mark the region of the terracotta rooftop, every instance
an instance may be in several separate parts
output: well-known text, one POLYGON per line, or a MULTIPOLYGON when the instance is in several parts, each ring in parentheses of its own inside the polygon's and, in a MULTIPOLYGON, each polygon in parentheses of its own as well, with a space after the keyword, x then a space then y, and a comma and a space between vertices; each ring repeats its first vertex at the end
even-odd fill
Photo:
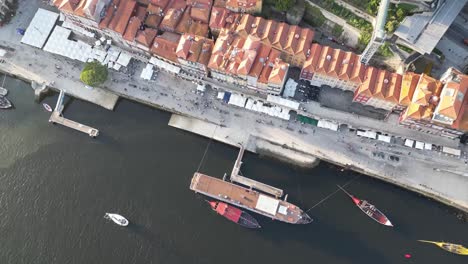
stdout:
POLYGON ((146 30, 140 31, 139 30, 136 36, 135 41, 142 45, 147 47, 150 48, 153 42, 153 41, 157 34, 157 30, 149 28, 144 29, 146 30))
POLYGON ((131 18, 128 24, 124 35, 123 36, 124 39, 128 41, 132 41, 134 40, 138 30, 139 30, 142 21, 137 17, 135 16, 131 18))
POLYGON ((181 36, 178 34, 169 32, 165 32, 161 35, 156 37, 151 48, 151 52, 154 54, 167 59, 174 62, 177 62, 176 50, 181 36))
POLYGON ((211 13, 209 24, 210 29, 215 30, 220 30, 223 28, 229 29, 233 29, 236 25, 235 22, 240 18, 240 14, 236 13, 234 13, 225 8, 219 7, 213 7, 211 13))
POLYGON ((401 92, 400 93, 399 104, 405 106, 409 106, 411 102, 412 98, 413 95, 420 78, 420 75, 412 72, 408 72, 403 75, 403 76, 401 92))
POLYGON ((307 52, 311 45, 314 37, 314 31, 307 28, 303 28, 293 25, 289 25, 283 22, 279 22, 272 20, 268 20, 261 17, 256 17, 249 14, 244 14, 241 18, 238 25, 235 27, 235 31, 245 35, 253 35, 259 38, 263 42, 272 46, 280 50, 293 55, 298 55, 302 54, 305 58, 307 56, 307 52))
POLYGON ((214 44, 213 40, 203 37, 192 34, 184 34, 180 39, 177 48, 176 53, 177 57, 186 60, 199 63, 207 66, 209 61, 214 44))
POLYGON ((463 74, 457 70, 451 68, 451 74, 453 74, 453 79, 446 82, 440 96, 440 102, 437 107, 436 110, 437 113, 443 115, 452 119, 456 120, 461 116, 463 107, 466 107, 467 100, 466 99, 466 94, 468 90, 468 76, 463 74))
POLYGON ((129 22, 130 18, 135 11, 136 6, 137 4, 135 0, 121 0, 108 26, 108 28, 114 31, 123 35, 129 22))
MULTIPOLYGON (((440 82, 425 74, 419 75, 412 73, 410 73, 419 78, 414 78, 418 80, 411 99, 411 102, 403 114, 401 120, 409 118, 417 120, 423 119, 430 120, 432 117, 433 112, 438 100, 438 97, 441 91, 442 85, 440 82)), ((405 78, 410 78, 406 75, 411 75, 407 73, 405 76, 405 78)), ((410 80, 405 80, 408 82, 410 80)), ((410 82, 414 82, 413 80, 410 82)))
POLYGON ((177 9, 173 8, 168 9, 159 27, 163 30, 171 31, 175 31, 176 28, 184 13, 185 7, 177 9))
POLYGON ((223 29, 214 46, 213 51, 208 67, 218 71, 233 75, 240 75, 257 77, 259 82, 263 82, 282 83, 286 75, 289 64, 282 62, 279 58, 279 52, 274 50, 269 46, 262 43, 258 37, 252 36, 243 37, 233 32, 223 29), (271 58, 268 57, 271 53, 271 58))
POLYGON ((170 1, 171 0, 151 0, 150 3, 152 5, 157 6, 163 9, 165 9, 168 5, 170 1))
POLYGON ((228 0, 224 2, 227 7, 232 7, 236 8, 241 7, 245 7, 249 8, 254 6, 257 4, 258 0, 228 0))
POLYGON ((190 1, 190 0, 186 2, 190 7, 191 5, 191 10, 190 14, 192 19, 205 23, 209 23, 209 19, 212 6, 212 5, 211 1, 202 1, 204 0, 190 1))
POLYGON ((343 80, 361 83, 364 81, 366 66, 360 63, 359 57, 357 54, 350 52, 346 52, 339 49, 334 49, 328 46, 324 46, 314 43, 307 52, 310 55, 304 64, 303 71, 322 74, 343 80))
POLYGON ((399 100, 402 80, 402 76, 398 74, 389 72, 385 70, 369 67, 366 71, 365 80, 355 93, 355 96, 363 95, 367 97, 377 98, 378 99, 396 104, 398 104, 399 100))

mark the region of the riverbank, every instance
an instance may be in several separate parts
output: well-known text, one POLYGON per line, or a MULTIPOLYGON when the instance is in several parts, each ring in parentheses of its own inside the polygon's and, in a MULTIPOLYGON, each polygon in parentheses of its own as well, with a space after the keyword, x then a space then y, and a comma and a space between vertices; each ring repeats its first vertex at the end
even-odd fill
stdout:
POLYGON ((439 152, 430 152, 358 137, 354 133, 347 131, 333 131, 302 124, 294 120, 286 121, 233 106, 227 105, 216 99, 217 91, 209 89, 203 95, 195 93, 196 87, 194 83, 181 79, 163 71, 159 72, 156 81, 146 81, 138 77, 145 64, 136 62, 136 77, 113 71, 109 71, 109 80, 103 85, 104 89, 98 88, 89 89, 84 87, 79 78, 82 63, 74 61, 27 46, 19 43, 19 37, 11 35, 9 39, 5 39, 6 34, 1 34, 13 28, 1 28, 0 47, 8 51, 4 58, 5 63, 0 63, 0 70, 25 80, 48 85, 55 89, 64 89, 68 95, 94 103, 110 110, 114 109, 119 96, 180 115, 179 122, 173 122, 173 126, 232 145, 243 144, 247 150, 258 153, 279 154, 282 160, 311 167, 316 161, 316 157, 375 177, 408 189, 418 192, 442 202, 468 212, 468 175, 464 175, 468 166, 459 158, 444 156, 439 152))

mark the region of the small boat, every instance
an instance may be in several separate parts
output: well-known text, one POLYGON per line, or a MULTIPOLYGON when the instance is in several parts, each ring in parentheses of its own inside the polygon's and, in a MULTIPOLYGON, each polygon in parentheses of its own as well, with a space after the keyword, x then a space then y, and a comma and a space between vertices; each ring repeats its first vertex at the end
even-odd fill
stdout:
POLYGON ((218 214, 223 216, 227 219, 244 227, 249 228, 262 228, 259 224, 256 219, 246 212, 235 207, 222 202, 216 201, 207 201, 210 205, 212 209, 218 213, 218 214))
POLYGON ((6 96, 8 94, 8 90, 2 87, 0 87, 0 96, 6 96))
POLYGON ((393 227, 393 226, 389 219, 378 209, 376 207, 365 200, 362 200, 348 193, 345 189, 338 185, 337 185, 340 189, 344 191, 352 200, 355 204, 358 207, 368 216, 377 222, 383 225, 393 227))
POLYGON ((12 105, 10 101, 5 97, 4 96, 0 96, 0 109, 8 109, 12 107, 12 105))
POLYGON ((439 242, 423 240, 418 240, 419 242, 428 243, 434 244, 443 249, 447 251, 455 254, 464 255, 468 255, 468 249, 461 245, 443 242, 439 242))
POLYGON ((104 217, 111 220, 115 223, 121 226, 127 226, 129 223, 129 221, 124 217, 118 214, 110 213, 106 213, 104 217))
POLYGON ((51 107, 47 104, 45 103, 43 103, 43 106, 45 109, 46 110, 49 112, 52 112, 53 111, 51 107))

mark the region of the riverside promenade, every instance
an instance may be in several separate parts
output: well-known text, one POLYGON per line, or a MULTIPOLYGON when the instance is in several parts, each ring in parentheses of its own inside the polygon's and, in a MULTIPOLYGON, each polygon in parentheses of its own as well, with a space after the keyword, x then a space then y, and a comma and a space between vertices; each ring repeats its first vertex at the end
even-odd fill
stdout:
MULTIPOLYGON (((282 120, 236 107, 227 105, 216 99, 216 91, 208 90, 203 96, 195 93, 196 85, 163 72, 159 73, 156 81, 145 81, 138 77, 145 64, 137 64, 136 75, 132 76, 113 71, 109 72, 109 79, 102 88, 87 89, 78 79, 83 64, 18 43, 21 37, 15 34, 16 27, 27 27, 35 11, 30 1, 22 0, 20 4, 21 15, 14 18, 12 23, 0 29, 0 48, 8 51, 0 65, 0 70, 26 80, 33 80, 40 83, 52 84, 58 89, 65 89, 68 94, 112 110, 119 96, 178 114, 170 121, 171 125, 197 134, 236 146, 241 142, 249 151, 268 154, 287 161, 307 166, 316 163, 316 157, 369 175, 423 194, 468 212, 468 167, 463 159, 443 155, 438 152, 429 152, 360 138, 349 132, 337 132, 301 124, 297 122, 282 120), (390 160, 391 156, 398 157, 398 161, 390 160)), ((440 138, 434 143, 452 147, 455 141, 440 138)), ((359 120, 352 120, 358 124, 359 120)))

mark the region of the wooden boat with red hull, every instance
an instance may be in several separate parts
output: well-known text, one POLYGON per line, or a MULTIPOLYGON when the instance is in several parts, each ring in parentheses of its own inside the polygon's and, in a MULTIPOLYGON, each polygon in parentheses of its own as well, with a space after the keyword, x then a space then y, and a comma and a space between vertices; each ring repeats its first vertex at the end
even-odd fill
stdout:
POLYGON ((259 224, 256 219, 246 212, 235 207, 222 202, 216 201, 207 201, 210 205, 212 209, 220 215, 233 222, 247 228, 262 228, 259 224))
POLYGON ((389 219, 378 209, 367 201, 366 200, 362 200, 354 196, 349 193, 343 188, 341 186, 337 185, 340 189, 344 191, 352 200, 357 207, 368 216, 377 222, 383 225, 393 227, 393 226, 389 219))

